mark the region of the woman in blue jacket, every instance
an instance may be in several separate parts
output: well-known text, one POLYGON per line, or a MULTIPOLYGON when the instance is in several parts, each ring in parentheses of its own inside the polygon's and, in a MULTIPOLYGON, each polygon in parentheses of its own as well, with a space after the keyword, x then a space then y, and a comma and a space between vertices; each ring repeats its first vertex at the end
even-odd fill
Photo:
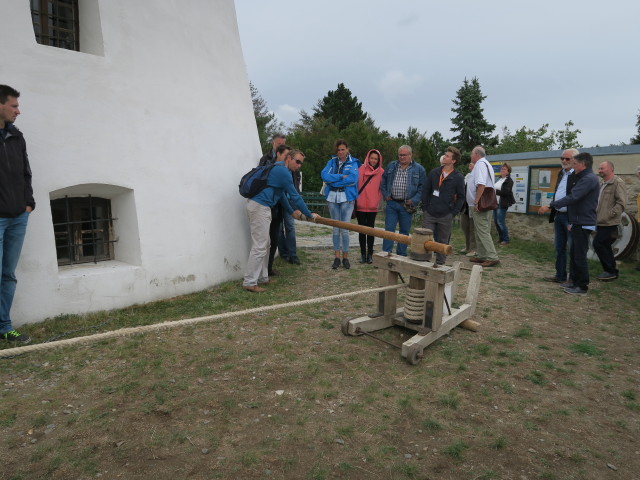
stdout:
MULTIPOLYGON (((357 159, 352 158, 349 152, 348 143, 344 140, 340 139, 335 142, 336 154, 329 161, 320 174, 325 185, 324 192, 328 205, 331 218, 340 221, 349 222, 358 193, 357 185, 358 179, 358 164, 357 159)), ((349 270, 350 264, 348 259, 349 241, 349 230, 333 227, 333 244, 335 257, 332 268, 337 269, 340 265, 342 256, 342 266, 349 270)))

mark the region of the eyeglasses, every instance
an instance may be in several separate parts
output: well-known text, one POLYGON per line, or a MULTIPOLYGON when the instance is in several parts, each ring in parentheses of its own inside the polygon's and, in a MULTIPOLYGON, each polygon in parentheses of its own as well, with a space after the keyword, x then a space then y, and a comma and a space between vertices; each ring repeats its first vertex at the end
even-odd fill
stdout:
POLYGON ((573 159, 570 157, 561 157, 561 160, 565 161, 563 160, 565 160, 569 161, 573 159))
POLYGON ((402 157, 410 156, 410 154, 400 154, 397 156, 402 157))

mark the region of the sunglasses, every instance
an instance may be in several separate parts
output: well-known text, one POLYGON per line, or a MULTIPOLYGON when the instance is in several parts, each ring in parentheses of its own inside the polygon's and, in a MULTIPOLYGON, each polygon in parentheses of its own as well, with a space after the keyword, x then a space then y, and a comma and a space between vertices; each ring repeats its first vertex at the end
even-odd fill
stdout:
POLYGON ((295 162, 299 165, 301 165, 299 166, 303 165, 303 161, 296 159, 295 158, 295 162))
POLYGON ((573 159, 570 157, 561 157, 561 160, 565 160, 569 161, 573 159))

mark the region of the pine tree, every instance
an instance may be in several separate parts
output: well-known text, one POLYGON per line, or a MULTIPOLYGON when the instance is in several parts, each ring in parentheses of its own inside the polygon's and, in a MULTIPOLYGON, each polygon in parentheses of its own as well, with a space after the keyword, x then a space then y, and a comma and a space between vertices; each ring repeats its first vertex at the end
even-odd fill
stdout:
POLYGON ((637 123, 636 121, 637 132, 638 132, 636 136, 630 139, 630 144, 640 144, 640 111, 639 114, 637 116, 637 123))
POLYGON ((323 117, 338 127, 340 131, 344 130, 349 124, 366 120, 368 116, 362 109, 362 103, 357 101, 357 97, 353 96, 350 90, 341 82, 335 91, 329 91, 325 97, 317 103, 313 109, 314 113, 314 117, 323 117))
POLYGON ((272 137, 277 133, 281 133, 284 127, 283 122, 278 121, 274 113, 270 112, 267 107, 266 103, 259 93, 256 87, 250 82, 250 91, 252 99, 255 120, 258 131, 260 144, 263 151, 270 149, 272 137))
POLYGON ((456 106, 451 109, 456 115, 451 120, 454 126, 450 131, 458 133, 451 140, 459 147, 464 154, 468 154, 476 145, 482 145, 488 147, 497 145, 498 141, 498 136, 491 136, 496 127, 494 124, 490 124, 483 116, 483 109, 481 105, 486 96, 482 95, 478 79, 475 76, 470 82, 465 78, 463 85, 457 92, 456 97, 453 102, 456 106))

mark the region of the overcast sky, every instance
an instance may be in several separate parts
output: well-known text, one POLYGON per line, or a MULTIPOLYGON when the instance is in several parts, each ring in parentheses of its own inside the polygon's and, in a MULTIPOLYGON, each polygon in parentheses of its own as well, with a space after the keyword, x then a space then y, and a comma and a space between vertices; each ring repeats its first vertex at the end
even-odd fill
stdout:
POLYGON ((582 131, 578 141, 585 147, 627 143, 637 132, 635 125, 640 105, 640 0, 541 0, 535 1, 471 0, 326 0, 322 1, 266 0, 235 0, 242 47, 249 77, 271 109, 287 125, 297 120, 300 109, 310 112, 318 100, 342 83, 351 90, 379 126, 394 135, 412 126, 430 135, 437 130, 446 138, 451 138, 452 100, 465 79, 477 77, 486 99, 483 104, 485 118, 497 126, 496 134, 506 125, 512 132, 523 126, 535 129, 548 122, 553 130, 561 130, 569 119, 582 131))

